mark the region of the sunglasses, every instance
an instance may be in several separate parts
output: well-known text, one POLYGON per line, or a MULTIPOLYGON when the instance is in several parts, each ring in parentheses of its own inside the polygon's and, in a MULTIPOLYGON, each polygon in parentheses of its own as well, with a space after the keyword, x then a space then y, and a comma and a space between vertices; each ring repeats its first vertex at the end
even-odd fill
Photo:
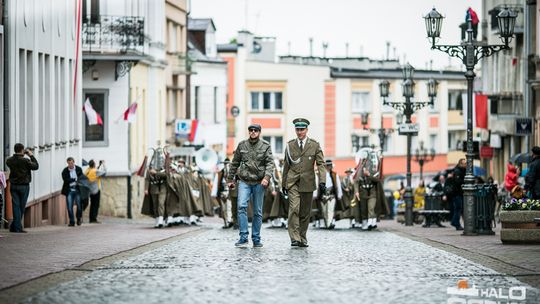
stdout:
POLYGON ((249 129, 247 130, 251 133, 252 132, 258 133, 260 131, 256 129, 249 129))

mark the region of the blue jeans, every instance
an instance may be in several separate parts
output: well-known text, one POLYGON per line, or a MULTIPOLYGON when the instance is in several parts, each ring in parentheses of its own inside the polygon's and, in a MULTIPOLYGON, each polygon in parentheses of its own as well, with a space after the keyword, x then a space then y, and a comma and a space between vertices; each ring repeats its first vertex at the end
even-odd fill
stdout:
POLYGON ((453 211, 453 215, 451 221, 451 225, 455 227, 459 227, 461 226, 460 222, 460 218, 462 214, 463 208, 463 196, 461 195, 457 195, 452 199, 453 211))
POLYGON ((69 218, 69 222, 70 224, 74 224, 75 222, 73 209, 74 203, 77 205, 77 219, 81 219, 83 211, 80 197, 80 193, 78 189, 75 189, 71 188, 67 196, 67 206, 69 218))
POLYGON ((10 193, 12 198, 13 216, 13 221, 11 224, 10 231, 19 232, 23 230, 22 226, 22 222, 24 215, 26 205, 29 194, 29 184, 23 185, 11 184, 10 189, 10 193))
POLYGON ((247 241, 249 233, 248 230, 248 226, 247 209, 250 198, 253 197, 253 210, 252 233, 252 241, 256 243, 260 242, 260 231, 262 224, 262 214, 264 195, 264 188, 260 183, 252 185, 246 183, 241 180, 238 184, 238 198, 237 202, 238 208, 238 216, 240 241, 247 241))

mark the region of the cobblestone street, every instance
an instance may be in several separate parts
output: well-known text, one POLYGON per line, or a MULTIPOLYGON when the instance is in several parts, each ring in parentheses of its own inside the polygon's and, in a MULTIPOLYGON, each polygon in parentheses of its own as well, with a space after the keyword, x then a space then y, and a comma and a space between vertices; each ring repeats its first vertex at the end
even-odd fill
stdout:
MULTIPOLYGON (((223 230, 214 224, 206 224, 207 230, 126 259, 119 260, 107 266, 94 269, 89 274, 59 285, 25 300, 26 303, 237 303, 445 303, 454 296, 447 294, 447 287, 456 287, 459 279, 467 279, 470 288, 474 285, 480 289, 496 290, 498 296, 507 296, 510 287, 526 286, 526 300, 513 302, 520 303, 538 303, 540 299, 538 290, 497 272, 458 256, 394 234, 380 231, 362 232, 358 230, 338 229, 331 231, 310 228, 308 235, 310 248, 291 248, 286 230, 263 227, 262 233, 264 248, 234 248, 233 244, 237 239, 237 231, 223 230)), ((508 302, 498 298, 490 291, 491 297, 484 300, 508 302)))

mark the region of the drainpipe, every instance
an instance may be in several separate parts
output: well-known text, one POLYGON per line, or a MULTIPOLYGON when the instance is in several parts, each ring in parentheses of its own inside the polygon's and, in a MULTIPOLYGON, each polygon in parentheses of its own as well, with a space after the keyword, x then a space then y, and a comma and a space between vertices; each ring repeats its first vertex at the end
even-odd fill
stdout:
MULTIPOLYGON (((9 37, 8 34, 8 1, 3 1, 3 18, 2 22, 4 31, 3 35, 4 45, 4 58, 3 71, 1 71, 3 74, 3 106, 4 110, 3 115, 3 145, 2 149, 4 156, 4 161, 11 154, 9 149, 10 145, 10 107, 8 95, 9 89, 8 75, 9 67, 9 45, 7 37, 9 37)), ((1 165, 5 170, 5 163, 1 165)))
MULTIPOLYGON (((533 96, 530 82, 534 77, 536 75, 530 75, 536 71, 533 67, 532 61, 534 57, 533 40, 534 39, 532 30, 533 30, 532 22, 533 20, 534 7, 536 7, 537 0, 527 0, 524 10, 524 56, 525 61, 523 67, 523 73, 524 77, 523 86, 523 92, 525 112, 525 117, 531 117, 533 112, 532 109, 533 103, 531 97, 533 96)), ((532 130, 532 134, 526 137, 525 145, 526 151, 530 151, 534 141, 535 125, 533 118, 532 130)))
MULTIPOLYGON (((131 168, 131 127, 129 122, 127 126, 128 130, 128 151, 127 155, 128 165, 127 188, 127 217, 128 219, 132 219, 132 194, 131 173, 132 175, 131 168)), ((131 90, 130 92, 131 84, 131 74, 130 69, 127 74, 128 80, 128 109, 131 104, 131 90)))

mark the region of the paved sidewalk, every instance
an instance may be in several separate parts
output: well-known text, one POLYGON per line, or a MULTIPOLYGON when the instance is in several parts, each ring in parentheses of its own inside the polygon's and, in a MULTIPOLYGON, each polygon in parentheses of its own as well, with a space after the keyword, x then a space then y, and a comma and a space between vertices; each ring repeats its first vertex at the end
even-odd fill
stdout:
POLYGON ((382 220, 379 225, 380 229, 386 231, 395 233, 427 244, 462 256, 503 273, 514 275, 528 277, 524 280, 533 286, 540 287, 540 245, 527 245, 503 244, 500 239, 500 223, 494 230, 496 234, 489 236, 463 236, 461 231, 457 231, 447 223, 444 223, 445 228, 423 228, 422 225, 406 226, 395 221, 387 220, 382 220))
POLYGON ((181 226, 159 229, 154 229, 152 219, 144 220, 133 220, 101 217, 102 224, 85 224, 73 227, 61 226, 47 226, 27 229, 28 233, 10 233, 5 230, 0 230, 0 290, 49 274, 58 272, 76 267, 93 260, 99 259, 148 244, 177 236, 203 228, 199 226, 181 226))

